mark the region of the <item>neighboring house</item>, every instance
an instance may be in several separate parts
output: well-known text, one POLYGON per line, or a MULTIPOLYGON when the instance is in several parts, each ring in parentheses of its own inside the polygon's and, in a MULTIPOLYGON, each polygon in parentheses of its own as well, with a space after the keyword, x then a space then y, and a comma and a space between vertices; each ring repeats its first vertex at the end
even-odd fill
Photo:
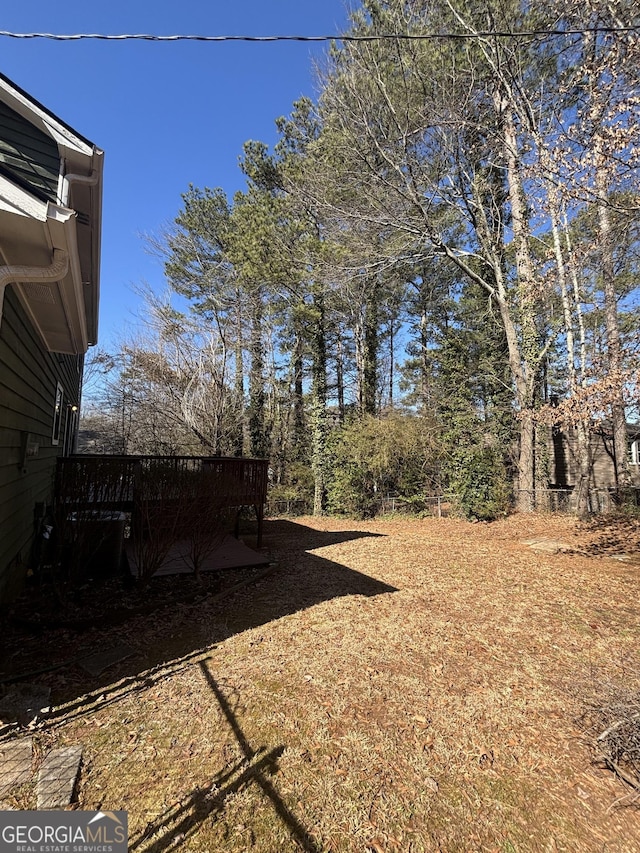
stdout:
MULTIPOLYGON (((591 450, 592 460, 590 486, 591 490, 613 491, 619 486, 616 481, 612 430, 609 425, 603 423, 593 430, 591 437, 591 450)), ((552 449, 551 484, 554 488, 571 489, 576 485, 578 477, 578 465, 576 457, 576 441, 575 430, 562 431, 559 427, 552 430, 552 449)), ((636 489, 640 488, 640 424, 628 424, 628 460, 632 486, 636 489)))
POLYGON ((76 436, 84 353, 97 340, 103 152, 5 77, 0 74, 0 604, 5 603, 24 578, 31 561, 34 539, 51 498, 57 457, 72 452, 76 436))

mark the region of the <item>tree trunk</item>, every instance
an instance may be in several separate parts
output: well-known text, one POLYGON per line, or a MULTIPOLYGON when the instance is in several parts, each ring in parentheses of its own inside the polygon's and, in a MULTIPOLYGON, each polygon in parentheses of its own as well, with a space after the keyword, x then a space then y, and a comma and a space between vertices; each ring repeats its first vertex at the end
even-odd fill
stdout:
POLYGON ((326 508, 327 468, 327 438, 328 428, 326 406, 327 387, 326 364, 326 340, 324 298, 320 285, 315 285, 314 290, 315 319, 312 337, 312 410, 311 414, 312 426, 312 468, 314 476, 314 500, 313 515, 322 515, 326 508))
POLYGON ((528 513, 533 512, 535 508, 535 434, 534 413, 532 408, 527 408, 520 411, 520 443, 518 461, 518 486, 516 496, 516 511, 528 513))
POLYGON ((627 440, 626 414, 622 391, 624 382, 623 377, 622 350, 618 318, 613 251, 613 239, 609 208, 608 185, 602 149, 603 143, 599 133, 596 140, 596 187, 601 259, 601 266, 603 281, 605 323, 607 343, 608 372, 616 390, 611 406, 614 455, 615 484, 618 491, 629 487, 631 481, 627 455, 627 440))
POLYGON ((336 373, 337 395, 339 417, 340 423, 344 423, 345 415, 345 400, 344 377, 344 349, 341 337, 339 333, 336 344, 336 373))
POLYGON ((379 345, 378 324, 378 286, 373 282, 371 288, 367 290, 365 305, 364 326, 364 343, 362 389, 362 405, 361 410, 363 414, 376 415, 377 409, 378 349, 379 345))
POLYGON ((252 295, 252 318, 250 345, 249 402, 248 426, 251 456, 262 458, 267 455, 267 448, 265 428, 264 356, 262 322, 263 318, 262 287, 256 287, 252 295))
MULTIPOLYGON (((576 366, 576 358, 574 328, 574 309, 580 313, 578 278, 567 232, 567 243, 568 257, 566 263, 561 238, 561 201, 559 188, 551 170, 550 158, 546 148, 539 140, 539 147, 548 185, 549 206, 554 248, 565 330, 570 394, 575 397, 581 384, 576 366), (573 296, 576 303, 572 304, 572 295, 567 278, 567 263, 571 269, 574 283, 573 296)), ((589 512, 589 488, 592 462, 588 428, 583 418, 576 424, 576 452, 578 463, 578 470, 576 496, 576 512, 580 518, 585 518, 589 512)), ((583 376, 585 367, 584 358, 584 327, 579 313, 579 328, 581 336, 581 350, 580 375, 583 376)), ((565 430, 569 424, 564 423, 565 430)))
POLYGON ((389 323, 389 362, 388 385, 388 405, 389 409, 393 409, 394 399, 394 361, 395 357, 394 342, 394 335, 395 331, 393 317, 389 323))
POLYGON ((243 335, 243 321, 241 295, 239 289, 235 291, 235 321, 234 364, 235 414, 231 443, 233 455, 239 457, 243 456, 245 443, 244 428, 245 421, 244 410, 244 380, 243 335))
MULTIPOLYGON (((591 421, 582 418, 577 425, 577 433, 579 464, 579 478, 577 494, 577 511, 580 517, 586 517, 590 511, 590 504, 589 495, 593 464, 591 441, 591 421)), ((586 384, 587 356, 587 344, 585 324, 581 304, 581 298, 576 260, 572 251, 568 225, 565 220, 565 231, 567 250, 569 254, 570 263, 569 267, 572 283, 574 307, 577 318, 580 347, 579 361, 580 367, 580 384, 583 388, 586 384)))
POLYGON ((477 199, 479 215, 477 223, 477 233, 492 271, 493 283, 490 288, 488 282, 481 280, 478 283, 491 294, 497 305, 503 326, 510 374, 513 385, 515 402, 520 414, 519 429, 519 444, 517 464, 517 476, 514 484, 516 509, 521 512, 532 512, 535 507, 535 436, 533 407, 528 402, 530 398, 528 379, 512 305, 503 268, 502 256, 504 249, 502 233, 491 225, 486 215, 485 201, 480 195, 477 199))
POLYGON ((420 318, 419 348, 420 370, 420 389, 421 407, 423 412, 429 411, 431 402, 431 381, 429 351, 429 326, 426 305, 423 305, 420 318))
POLYGON ((495 94, 496 111, 501 121, 507 169, 507 181, 511 213, 511 223, 514 237, 520 316, 523 383, 517 393, 521 422, 521 435, 518 468, 519 479, 516 506, 519 511, 530 512, 535 509, 535 436, 534 399, 537 375, 540 363, 540 348, 535 319, 535 275, 529 245, 530 232, 522 182, 517 134, 513 116, 513 108, 508 98, 499 90, 495 94))
POLYGON ((300 459, 304 452, 306 444, 305 437, 305 426, 303 392, 303 339, 301 333, 296 333, 293 355, 293 420, 292 441, 293 445, 292 458, 296 460, 300 459))

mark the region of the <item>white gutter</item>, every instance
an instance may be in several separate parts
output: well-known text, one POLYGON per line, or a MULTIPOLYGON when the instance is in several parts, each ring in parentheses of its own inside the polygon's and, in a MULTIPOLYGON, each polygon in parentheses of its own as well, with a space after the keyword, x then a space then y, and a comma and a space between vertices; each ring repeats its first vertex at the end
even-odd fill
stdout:
POLYGON ((40 267, 17 265, 0 266, 0 324, 1 326, 5 291, 8 285, 18 283, 34 283, 55 284, 64 278, 69 268, 69 257, 65 251, 58 249, 54 249, 52 263, 46 267, 40 267))
POLYGON ((88 186, 96 186, 99 179, 99 173, 94 169, 89 176, 71 173, 64 175, 62 179, 61 206, 68 207, 71 184, 74 183, 79 183, 88 186))

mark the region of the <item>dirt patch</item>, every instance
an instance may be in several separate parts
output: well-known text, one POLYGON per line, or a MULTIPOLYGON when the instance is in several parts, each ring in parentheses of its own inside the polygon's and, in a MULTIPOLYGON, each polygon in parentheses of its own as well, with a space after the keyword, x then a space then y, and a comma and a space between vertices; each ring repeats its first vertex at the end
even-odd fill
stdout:
MULTIPOLYGON (((612 528, 584 527, 564 517, 514 517, 492 524, 470 524, 452 519, 349 521, 310 518, 265 523, 265 543, 279 563, 277 571, 218 600, 213 593, 133 617, 119 625, 78 633, 65 628, 10 639, 12 671, 33 662, 34 648, 41 663, 85 647, 126 642, 137 653, 95 677, 73 663, 38 676, 52 690, 53 713, 33 728, 34 748, 41 755, 52 746, 82 743, 84 751, 77 806, 129 810, 131 850, 161 851, 174 846, 193 851, 470 851, 640 851, 640 822, 635 810, 618 806, 630 792, 612 772, 597 764, 580 717, 599 680, 639 690, 638 567, 606 556, 624 540, 628 552, 631 533, 615 534, 612 528), (533 551, 522 541, 539 537, 575 544, 574 553, 533 551)), ((10 805, 32 807, 33 790, 27 785, 7 796, 10 805)))

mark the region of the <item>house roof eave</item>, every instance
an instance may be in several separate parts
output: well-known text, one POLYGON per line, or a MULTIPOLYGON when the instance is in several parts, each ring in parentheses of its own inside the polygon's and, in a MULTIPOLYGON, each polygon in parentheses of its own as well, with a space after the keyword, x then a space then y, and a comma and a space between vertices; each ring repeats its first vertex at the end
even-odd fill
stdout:
MULTIPOLYGON (((60 158, 60 175, 56 200, 51 195, 47 198, 34 187, 23 185, 17 176, 0 167, 0 218, 8 227, 0 227, 0 257, 11 258, 6 264, 41 264, 46 243, 50 251, 62 241, 71 245, 70 254, 75 280, 63 286, 60 295, 73 291, 72 304, 81 309, 85 317, 79 325, 74 307, 71 340, 64 346, 70 346, 72 351, 85 351, 88 345, 97 343, 99 301, 102 216, 102 188, 104 152, 5 76, 0 73, 0 98, 19 115, 52 138, 56 144, 60 158), (65 219, 66 236, 63 240, 58 230, 62 219, 53 209, 66 210, 74 219, 65 219), (77 182, 63 194, 65 176, 75 176, 77 182), (34 228, 33 219, 46 224, 44 232, 34 228), (30 240, 34 241, 29 252, 29 259, 25 260, 25 247, 30 240), (52 230, 48 237, 42 235, 52 230)), ((45 336, 45 343, 50 348, 54 345, 50 336, 45 336)), ((36 286, 22 290, 35 292, 36 286)))

